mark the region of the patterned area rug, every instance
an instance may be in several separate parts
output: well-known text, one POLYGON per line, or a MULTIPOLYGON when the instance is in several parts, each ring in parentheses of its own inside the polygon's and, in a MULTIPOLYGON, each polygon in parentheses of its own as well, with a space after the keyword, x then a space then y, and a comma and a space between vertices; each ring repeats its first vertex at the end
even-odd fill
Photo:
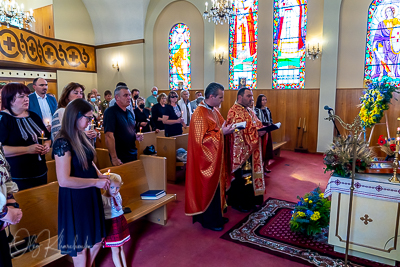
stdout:
MULTIPOLYGON (((260 210, 252 213, 223 235, 221 238, 240 244, 283 257, 290 260, 299 262, 313 266, 324 266, 329 267, 344 266, 344 254, 335 252, 333 246, 328 244, 328 230, 313 238, 290 231, 289 222, 291 218, 291 211, 294 209, 295 203, 269 198, 260 210)), ((378 263, 356 257, 349 256, 349 266, 368 266, 375 267, 388 265, 378 263)))

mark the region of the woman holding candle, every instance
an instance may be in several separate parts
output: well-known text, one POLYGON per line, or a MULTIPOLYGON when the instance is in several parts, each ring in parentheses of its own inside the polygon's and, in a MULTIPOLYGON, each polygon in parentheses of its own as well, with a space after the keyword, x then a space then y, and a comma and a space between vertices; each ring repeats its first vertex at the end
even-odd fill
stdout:
POLYGON ((3 144, 5 156, 11 167, 11 175, 14 181, 18 186, 20 190, 22 190, 42 185, 47 183, 47 168, 44 154, 49 152, 51 142, 49 133, 40 117, 36 113, 28 111, 29 105, 29 100, 28 96, 30 93, 29 88, 20 83, 8 83, 3 89, 1 94, 3 109, 0 113, 0 143, 3 144), (42 133, 47 140, 41 139, 42 133))
POLYGON ((167 101, 167 96, 165 93, 161 93, 157 98, 158 103, 152 106, 151 110, 152 118, 151 117, 155 129, 153 128, 157 133, 161 130, 164 130, 164 126, 162 118, 165 114, 167 101))
POLYGON ((90 123, 93 116, 92 106, 83 99, 76 99, 67 106, 61 129, 55 140, 53 147, 53 153, 55 160, 57 177, 59 184, 58 221, 58 247, 62 254, 67 254, 73 257, 74 266, 92 266, 95 257, 101 247, 101 242, 105 235, 105 228, 104 213, 100 189, 108 189, 110 182, 107 175, 101 174, 92 161, 96 158, 96 152, 85 135, 84 130, 90 123))
POLYGON ((141 133, 142 132, 150 132, 151 130, 150 126, 151 122, 151 117, 149 109, 145 109, 145 105, 144 103, 145 101, 143 97, 138 97, 136 101, 137 103, 137 108, 135 109, 134 110, 136 122, 136 132, 139 132, 141 127, 142 129, 141 133))
MULTIPOLYGON (((84 97, 84 93, 85 87, 79 83, 71 82, 65 86, 58 102, 58 108, 53 115, 52 122, 51 134, 51 138, 53 142, 57 134, 61 128, 62 121, 65 109, 70 102, 76 99, 84 97)), ((89 139, 94 139, 96 136, 96 132, 93 130, 84 131, 89 139)))
MULTIPOLYGON (((255 108, 254 109, 256 115, 263 124, 264 126, 268 126, 272 124, 272 120, 271 113, 268 107, 267 106, 267 99, 265 95, 261 94, 260 94, 257 99, 255 108)), ((268 132, 264 140, 264 137, 263 140, 263 145, 262 143, 263 152, 264 166, 264 170, 267 174, 271 172, 268 168, 269 160, 273 159, 273 153, 272 136, 271 132, 268 132)))
POLYGON ((175 91, 171 91, 168 96, 165 115, 163 115, 163 121, 165 128, 165 136, 168 137, 173 136, 180 135, 183 133, 182 128, 182 126, 186 127, 186 125, 182 117, 182 112, 180 108, 177 104, 178 100, 178 95, 175 91))

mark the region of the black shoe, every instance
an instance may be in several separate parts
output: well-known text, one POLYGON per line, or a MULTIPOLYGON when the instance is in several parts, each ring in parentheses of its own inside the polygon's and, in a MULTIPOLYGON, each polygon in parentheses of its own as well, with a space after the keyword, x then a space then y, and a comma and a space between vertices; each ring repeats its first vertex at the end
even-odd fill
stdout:
POLYGON ((225 224, 229 222, 229 219, 225 217, 221 218, 223 219, 223 224, 225 224))
POLYGON ((202 225, 204 228, 209 229, 213 231, 222 231, 223 230, 223 226, 218 227, 214 227, 210 226, 202 225))
POLYGON ((241 212, 246 213, 250 212, 250 209, 244 208, 241 206, 232 206, 232 208, 241 212))

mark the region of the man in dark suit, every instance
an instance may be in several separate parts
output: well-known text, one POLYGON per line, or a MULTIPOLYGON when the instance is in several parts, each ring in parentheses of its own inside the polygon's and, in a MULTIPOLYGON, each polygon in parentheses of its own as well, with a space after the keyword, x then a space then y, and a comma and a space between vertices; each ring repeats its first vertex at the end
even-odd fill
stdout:
POLYGON ((37 114, 42 118, 43 122, 48 130, 51 131, 51 126, 52 116, 57 108, 57 100, 52 95, 46 94, 48 89, 47 81, 42 78, 36 78, 33 82, 33 87, 35 92, 29 95, 29 111, 35 112, 37 114))

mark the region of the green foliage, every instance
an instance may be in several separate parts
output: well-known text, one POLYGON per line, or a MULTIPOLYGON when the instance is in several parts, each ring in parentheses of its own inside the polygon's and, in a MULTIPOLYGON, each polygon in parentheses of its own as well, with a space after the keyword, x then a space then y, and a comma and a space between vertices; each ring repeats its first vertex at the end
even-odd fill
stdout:
POLYGON ((312 236, 320 233, 322 229, 327 227, 329 224, 330 209, 331 203, 328 199, 324 198, 324 195, 321 191, 319 187, 318 187, 311 192, 306 194, 301 198, 298 196, 299 201, 292 212, 292 217, 290 221, 290 227, 293 232, 300 232, 307 235, 312 236))

